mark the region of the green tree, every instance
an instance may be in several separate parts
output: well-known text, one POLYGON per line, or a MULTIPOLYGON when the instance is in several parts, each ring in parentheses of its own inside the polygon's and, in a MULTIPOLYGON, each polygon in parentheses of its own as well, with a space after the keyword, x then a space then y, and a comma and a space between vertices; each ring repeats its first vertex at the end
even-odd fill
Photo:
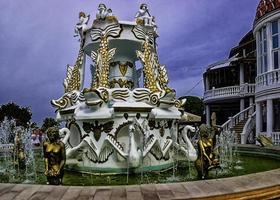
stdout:
POLYGON ((22 107, 12 102, 10 103, 9 103, 1 105, 0 110, 0 121, 1 123, 4 119, 4 117, 8 117, 8 119, 12 119, 12 118, 16 120, 16 125, 18 126, 22 126, 27 127, 30 122, 32 116, 31 109, 28 107, 22 107))
POLYGON ((45 132, 46 132, 47 129, 54 126, 58 126, 60 125, 59 122, 58 122, 53 118, 49 117, 48 119, 48 117, 43 120, 43 124, 41 128, 42 131, 45 132))
POLYGON ((185 111, 199 116, 202 116, 203 114, 204 107, 203 106, 203 102, 201 98, 194 96, 187 96, 183 97, 179 97, 181 98, 179 99, 186 98, 186 101, 184 109, 185 111))

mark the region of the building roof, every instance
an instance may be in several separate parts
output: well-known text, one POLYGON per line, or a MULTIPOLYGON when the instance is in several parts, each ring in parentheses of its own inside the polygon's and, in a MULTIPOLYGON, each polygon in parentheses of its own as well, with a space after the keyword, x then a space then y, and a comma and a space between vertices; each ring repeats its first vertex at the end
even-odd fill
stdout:
POLYGON ((195 115, 191 113, 185 112, 184 113, 181 118, 181 122, 201 122, 201 116, 195 115))
POLYGON ((219 61, 208 66, 209 67, 205 70, 210 70, 222 68, 226 67, 231 66, 232 62, 236 61, 242 58, 237 54, 233 56, 228 59, 220 61, 219 61))
POLYGON ((255 21, 259 20, 261 18, 267 14, 275 10, 280 8, 280 0, 260 0, 260 2, 257 8, 256 13, 255 21))

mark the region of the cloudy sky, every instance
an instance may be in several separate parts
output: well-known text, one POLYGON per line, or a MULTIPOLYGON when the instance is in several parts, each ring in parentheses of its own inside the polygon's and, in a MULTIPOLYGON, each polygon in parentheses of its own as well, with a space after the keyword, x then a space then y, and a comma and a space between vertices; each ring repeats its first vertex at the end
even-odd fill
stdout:
POLYGON ((238 44, 239 40, 252 28, 256 8, 259 0, 157 0, 149 1, 119 0, 104 1, 88 0, 0 0, 0 105, 12 101, 24 106, 30 106, 33 113, 33 120, 39 124, 46 117, 55 117, 54 110, 49 103, 51 99, 55 99, 63 95, 62 81, 65 77, 67 64, 74 64, 78 52, 79 44, 73 36, 74 26, 78 19, 78 11, 84 11, 93 17, 96 13, 98 4, 102 2, 111 8, 119 20, 132 21, 140 4, 144 2, 149 5, 150 13, 155 16, 160 36, 157 40, 160 63, 166 65, 169 73, 170 86, 177 90, 177 96, 188 95, 203 96, 203 86, 202 82, 190 91, 202 78, 202 73, 208 65, 219 60, 225 59, 228 55, 230 48, 238 44))

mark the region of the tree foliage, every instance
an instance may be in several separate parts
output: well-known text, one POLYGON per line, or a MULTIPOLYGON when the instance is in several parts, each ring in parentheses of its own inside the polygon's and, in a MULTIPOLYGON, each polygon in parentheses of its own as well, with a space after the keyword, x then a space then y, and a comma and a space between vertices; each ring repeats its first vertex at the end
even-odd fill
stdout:
POLYGON ((0 119, 1 123, 4 119, 4 117, 7 117, 8 119, 12 119, 12 118, 16 120, 16 125, 18 126, 22 126, 27 127, 30 122, 32 116, 31 109, 28 107, 22 107, 12 102, 10 103, 9 103, 1 105, 0 110, 0 119))
POLYGON ((194 96, 184 96, 186 97, 182 97, 179 99, 184 98, 186 98, 187 101, 186 101, 184 109, 185 111, 196 115, 201 116, 203 115, 203 112, 204 108, 202 99, 198 97, 194 96))
POLYGON ((58 126, 60 125, 59 122, 58 122, 53 118, 49 117, 48 119, 48 117, 43 120, 43 124, 41 128, 42 131, 45 132, 46 132, 47 129, 54 126, 58 126))

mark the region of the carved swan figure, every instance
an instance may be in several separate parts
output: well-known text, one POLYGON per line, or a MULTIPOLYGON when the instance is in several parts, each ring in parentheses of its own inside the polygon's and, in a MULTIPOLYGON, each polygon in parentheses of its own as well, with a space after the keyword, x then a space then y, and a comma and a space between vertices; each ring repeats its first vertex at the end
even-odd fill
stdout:
POLYGON ((131 124, 129 127, 129 141, 128 158, 129 166, 132 167, 138 167, 140 163, 141 154, 141 150, 139 149, 137 149, 137 145, 135 139, 135 129, 134 124, 131 124))
POLYGON ((84 153, 85 153, 88 158, 89 159, 94 162, 102 162, 100 163, 107 161, 109 156, 113 153, 113 148, 108 141, 107 137, 99 150, 98 150, 95 144, 94 144, 89 136, 85 137, 77 146, 73 147, 71 146, 69 141, 71 134, 70 130, 67 128, 63 128, 61 129, 60 130, 60 134, 65 136, 64 137, 61 141, 65 144, 66 150, 66 157, 69 159, 81 159, 84 153))
POLYGON ((177 149, 181 150, 187 158, 187 159, 191 161, 195 161, 197 158, 197 153, 194 147, 189 139, 187 135, 189 129, 192 132, 196 131, 195 130, 195 128, 191 126, 185 126, 182 131, 180 135, 179 136, 179 140, 181 140, 181 142, 180 141, 178 145, 177 141, 174 145, 177 149), (180 142, 181 144, 183 143, 185 145, 180 145, 180 142))
POLYGON ((139 123, 137 122, 133 122, 133 123, 129 125, 128 130, 129 128, 129 147, 127 151, 125 151, 123 147, 112 135, 108 135, 106 139, 108 140, 115 149, 123 158, 127 159, 130 167, 139 167, 141 158, 143 155, 143 158, 148 154, 154 145, 157 141, 157 139, 155 139, 154 135, 150 135, 148 139, 143 148, 143 152, 141 156, 141 151, 138 147, 137 143, 135 139, 135 135, 138 131, 142 134, 139 123))

